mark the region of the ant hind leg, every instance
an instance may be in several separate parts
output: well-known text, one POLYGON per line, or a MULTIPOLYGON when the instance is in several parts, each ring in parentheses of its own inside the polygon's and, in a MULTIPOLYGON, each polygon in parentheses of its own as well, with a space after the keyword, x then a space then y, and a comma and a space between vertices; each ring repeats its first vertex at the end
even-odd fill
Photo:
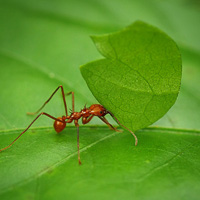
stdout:
POLYGON ((61 89, 62 95, 65 109, 66 115, 67 116, 68 116, 67 109, 67 107, 65 97, 64 90, 62 85, 58 86, 57 88, 48 99, 41 107, 40 109, 39 109, 35 112, 29 112, 26 114, 30 115, 34 115, 40 112, 44 107, 51 99, 59 89, 60 87, 61 89))
POLYGON ((42 115, 46 115, 48 117, 57 121, 61 121, 62 122, 61 120, 57 119, 54 117, 46 113, 43 112, 39 114, 29 125, 15 140, 9 145, 4 148, 0 149, 0 152, 5 150, 11 146, 12 146, 13 142, 14 143, 27 131, 38 118, 42 115))

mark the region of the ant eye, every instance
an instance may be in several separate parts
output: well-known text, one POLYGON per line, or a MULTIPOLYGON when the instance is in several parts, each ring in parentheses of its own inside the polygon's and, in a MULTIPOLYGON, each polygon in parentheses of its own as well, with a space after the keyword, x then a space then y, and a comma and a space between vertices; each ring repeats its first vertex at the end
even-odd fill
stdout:
POLYGON ((101 114, 104 112, 100 111, 100 115, 101 114))

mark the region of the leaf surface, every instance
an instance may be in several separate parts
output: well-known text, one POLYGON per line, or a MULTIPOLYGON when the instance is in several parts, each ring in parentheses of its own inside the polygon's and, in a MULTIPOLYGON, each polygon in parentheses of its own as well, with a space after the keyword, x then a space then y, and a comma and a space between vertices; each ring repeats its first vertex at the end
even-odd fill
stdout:
MULTIPOLYGON (((1 155, 1 163, 0 167, 1 173, 1 199, 7 199, 11 198, 20 199, 34 198, 45 199, 62 199, 66 198, 73 199, 94 199, 120 199, 124 198, 129 199, 159 199, 162 195, 166 199, 185 199, 189 196, 192 199, 197 199, 196 196, 200 188, 199 181, 199 169, 200 137, 199 132, 181 130, 155 129, 157 128, 140 130, 138 135, 140 142, 139 147, 134 147, 133 137, 128 133, 120 133, 112 132, 105 127, 81 127, 81 152, 82 166, 78 166, 76 146, 74 142, 76 139, 75 128, 70 128, 59 135, 54 135, 52 129, 37 130, 37 132, 32 132, 25 136, 17 145, 1 155), (30 145, 30 138, 34 141, 30 145)), ((8 142, 6 134, 1 134, 0 139, 8 142)), ((15 131, 9 135, 15 138, 15 131)))

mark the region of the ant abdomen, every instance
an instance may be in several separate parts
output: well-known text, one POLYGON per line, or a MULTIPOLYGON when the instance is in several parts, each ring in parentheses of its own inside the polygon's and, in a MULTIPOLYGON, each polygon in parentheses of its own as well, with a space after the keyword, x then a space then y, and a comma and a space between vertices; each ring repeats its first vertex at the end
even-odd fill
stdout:
POLYGON ((55 120, 54 124, 54 128, 57 133, 61 132, 66 126, 66 122, 64 121, 62 117, 60 117, 56 118, 63 121, 63 122, 55 120))

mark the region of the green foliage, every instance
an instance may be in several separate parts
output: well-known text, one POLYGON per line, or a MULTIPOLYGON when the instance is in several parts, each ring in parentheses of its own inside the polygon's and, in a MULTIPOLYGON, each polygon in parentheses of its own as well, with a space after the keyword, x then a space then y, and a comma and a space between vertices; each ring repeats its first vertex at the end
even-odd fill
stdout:
MULTIPOLYGON (((129 134, 112 132, 105 127, 93 128, 83 127, 81 130, 81 156, 83 163, 82 167, 78 165, 75 139, 76 141, 76 128, 69 128, 57 137, 52 130, 46 129, 37 129, 37 133, 32 132, 22 138, 20 142, 8 152, 4 152, 1 158, 1 163, 0 167, 1 175, 1 180, 0 185, 2 194, 0 199, 40 199, 44 200, 48 199, 104 199, 108 200, 113 199, 161 199, 187 199, 188 195, 191 199, 197 199, 196 195, 199 191, 199 177, 197 175, 200 164, 198 157, 200 150, 198 145, 200 141, 199 133, 187 132, 183 130, 146 129, 138 133, 140 144, 138 147, 134 147, 133 137, 129 134), (30 144, 30 140, 35 141, 30 144)), ((1 140, 9 141, 7 134, 1 136, 1 140)), ((9 136, 14 138, 16 134, 13 131, 9 136)))
MULTIPOLYGON (((88 35, 99 35, 114 32, 139 19, 160 28, 176 41, 181 51, 183 62, 183 74, 180 94, 176 102, 169 112, 152 127, 136 132, 139 140, 138 146, 134 148, 134 140, 131 134, 125 131, 121 133, 112 132, 106 127, 99 127, 102 122, 94 118, 92 127, 80 126, 80 142, 82 166, 78 166, 76 140, 76 130, 71 123, 61 134, 57 135, 52 127, 53 121, 43 116, 33 126, 30 131, 25 134, 10 148, 0 154, 0 199, 6 200, 29 199, 110 199, 168 199, 172 200, 183 199, 199 199, 200 181, 199 135, 200 125, 200 78, 200 42, 199 37, 200 33, 199 22, 200 15, 198 4, 188 4, 189 1, 179 1, 113 0, 61 1, 47 0, 42 1, 8 0, 0 2, 0 91, 0 148, 5 147, 27 127, 35 116, 27 116, 25 112, 33 112, 37 110, 58 86, 62 84, 66 92, 75 91, 75 108, 78 112, 87 102, 87 106, 94 103, 98 103, 92 95, 80 73, 79 66, 100 57, 88 35)), ((43 110, 56 117, 64 115, 64 108, 60 93, 59 92, 43 110)), ((71 109, 71 98, 67 96, 67 104, 71 109)))
POLYGON ((165 114, 174 103, 177 97, 179 91, 181 79, 181 59, 179 51, 173 40, 157 29, 142 22, 137 22, 117 33, 100 36, 93 36, 92 38, 101 54, 105 56, 106 59, 95 61, 87 64, 81 67, 81 72, 89 87, 98 101, 102 104, 117 117, 122 124, 130 128, 134 131, 152 124, 165 114))

